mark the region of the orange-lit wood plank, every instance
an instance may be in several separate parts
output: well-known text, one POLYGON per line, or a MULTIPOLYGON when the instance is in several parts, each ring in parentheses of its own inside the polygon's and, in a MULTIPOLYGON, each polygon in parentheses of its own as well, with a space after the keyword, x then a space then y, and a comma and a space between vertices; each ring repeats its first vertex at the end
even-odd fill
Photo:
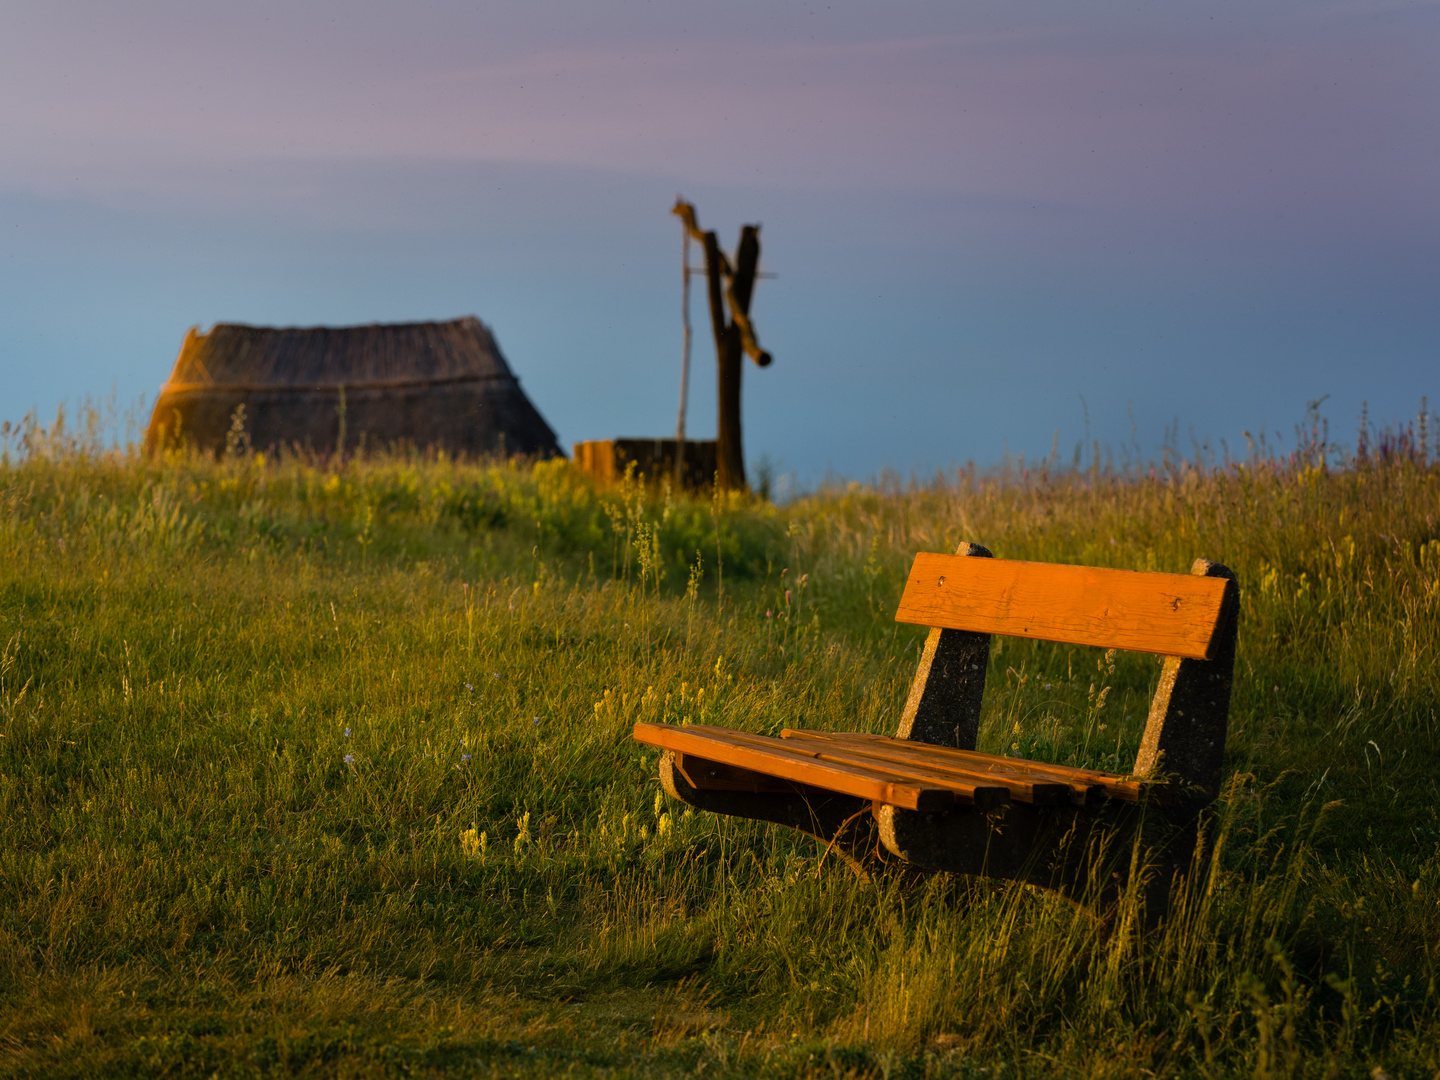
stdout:
POLYGON ((1226 589, 1226 579, 1183 574, 1141 572, 928 553, 916 555, 896 616, 898 622, 1208 660, 1226 589))
POLYGON ((867 733, 847 733, 841 734, 805 732, 808 737, 823 737, 868 744, 882 744, 893 750, 910 753, 927 758, 954 760, 974 768, 1001 775, 1012 770, 1051 776, 1061 780, 1100 787, 1105 797, 1133 802, 1148 800, 1163 802, 1170 796, 1169 785, 1158 782, 1132 779, 1122 775, 1037 761, 911 742, 867 733))
POLYGON ((1068 800, 1066 785, 1045 777, 1028 778, 978 773, 919 758, 904 758, 874 752, 867 746, 832 742, 807 746, 801 741, 795 748, 803 748, 821 761, 866 769, 886 778, 945 787, 953 792, 958 803, 975 805, 983 809, 993 809, 1012 800, 1040 805, 1057 805, 1068 800))
MULTIPOLYGON (((880 784, 908 784, 943 788, 951 794, 951 801, 991 810, 1011 800, 1011 788, 1025 787, 1020 801, 1058 802, 1064 797, 1063 785, 1053 784, 1048 789, 1032 792, 1029 787, 990 775, 965 775, 962 770, 949 769, 921 760, 888 761, 849 745, 789 743, 761 735, 704 725, 675 729, 665 725, 644 725, 646 732, 636 734, 637 739, 659 745, 655 740, 672 738, 667 732, 679 730, 709 741, 711 748, 706 751, 705 765, 719 765, 718 769, 682 766, 686 776, 696 788, 720 790, 757 790, 755 766, 737 767, 732 751, 737 747, 771 756, 771 763, 763 770, 771 780, 782 775, 794 782, 802 782, 785 772, 796 758, 859 771, 880 784)), ((702 761, 691 752, 674 751, 682 763, 702 761)), ((821 783, 813 780, 803 782, 833 790, 842 790, 830 782, 821 783)))
MULTIPOLYGON (((1128 801, 1140 801, 1145 798, 1163 798, 1168 790, 1166 784, 1133 779, 1123 775, 1051 763, 937 746, 914 744, 914 753, 966 761, 974 767, 999 774, 1015 769, 1072 780, 1083 784, 1099 786, 1106 797, 1128 801)), ((882 742, 891 746, 904 745, 905 741, 869 734, 856 734, 849 737, 865 741, 882 742)))
POLYGON ((850 760, 883 762, 892 767, 919 767, 938 777, 947 777, 978 785, 1004 784, 1013 801, 1041 806, 1051 806, 1066 803, 1084 806, 1092 796, 1103 794, 1103 786, 1087 778, 1044 772, 1025 768, 1026 762, 1015 758, 1013 767, 1001 769, 963 759, 948 758, 927 753, 928 745, 893 739, 864 740, 837 733, 787 729, 781 732, 783 738, 800 742, 817 742, 832 747, 831 755, 839 760, 850 760))
MULTIPOLYGON (((966 776, 952 770, 934 767, 927 761, 887 762, 870 754, 857 753, 855 747, 836 743, 806 746, 802 743, 784 742, 767 737, 726 729, 719 729, 728 738, 744 741, 768 751, 778 745, 823 762, 861 769, 881 779, 941 786, 953 793, 955 802, 988 810, 1000 807, 1011 800, 1008 779, 995 776, 966 776)), ((1058 792, 1042 792, 1041 801, 1050 801, 1058 792)), ((1021 801, 1031 801, 1028 791, 1021 801)))
MULTIPOLYGON (((782 753, 786 758, 799 758, 863 774, 881 784, 916 785, 926 788, 939 787, 950 793, 952 802, 987 809, 997 808, 1010 800, 1007 787, 997 779, 969 780, 920 767, 899 767, 845 753, 845 748, 826 746, 805 746, 743 731, 702 725, 705 735, 726 746, 738 746, 768 754, 782 753)), ((811 785, 842 791, 833 785, 810 781, 811 785)), ((775 775, 782 775, 775 768, 765 770, 775 775)), ((685 731, 694 731, 696 726, 691 726, 685 731)), ((938 809, 944 807, 934 806, 924 809, 938 809)))
POLYGON ((685 754, 691 754, 784 779, 903 808, 930 811, 945 809, 956 802, 956 792, 948 787, 912 783, 886 777, 874 770, 820 760, 817 754, 789 747, 782 741, 711 726, 694 725, 686 727, 641 722, 635 725, 633 735, 637 741, 685 754))

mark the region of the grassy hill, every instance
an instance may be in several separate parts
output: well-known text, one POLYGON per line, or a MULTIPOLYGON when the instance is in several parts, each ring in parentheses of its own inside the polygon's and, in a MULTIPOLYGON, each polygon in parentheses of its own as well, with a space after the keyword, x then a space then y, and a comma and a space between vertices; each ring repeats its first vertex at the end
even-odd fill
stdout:
MULTIPOLYGON (((1440 673, 1440 470, 1411 446, 1326 467, 1321 448, 1216 469, 1172 459, 1147 472, 1045 467, 828 490, 783 507, 742 499, 689 499, 634 487, 598 494, 564 464, 468 464, 394 456, 351 461, 146 459, 31 433, 0 467, 0 1073, 17 1076, 188 1075, 1221 1076, 1433 1075, 1440 1067, 1440 673), (891 620, 911 555, 982 541, 998 556, 1184 572, 1201 555, 1238 572, 1243 604, 1219 860, 1155 940, 1110 931, 1060 900, 1021 888, 942 878, 858 878, 806 839, 768 826, 689 813, 659 793, 653 751, 629 740, 636 719, 893 732, 924 632, 891 620)), ((1010 640, 994 648, 981 748, 1124 770, 1134 758, 1159 664, 1148 658, 1010 640)))

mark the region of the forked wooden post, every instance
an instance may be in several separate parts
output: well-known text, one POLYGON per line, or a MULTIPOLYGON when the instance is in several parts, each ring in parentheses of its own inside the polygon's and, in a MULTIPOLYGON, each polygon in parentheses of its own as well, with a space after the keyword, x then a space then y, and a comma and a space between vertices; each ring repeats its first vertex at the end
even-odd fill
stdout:
POLYGON ((771 355, 760 347, 748 313, 758 270, 760 252, 759 225, 743 225, 733 267, 719 245, 716 233, 700 230, 693 205, 678 199, 671 212, 682 219, 688 235, 700 244, 704 253, 711 326, 717 350, 717 398, 716 481, 722 490, 746 490, 741 417, 741 378, 744 355, 749 355, 760 368, 772 363, 771 355))

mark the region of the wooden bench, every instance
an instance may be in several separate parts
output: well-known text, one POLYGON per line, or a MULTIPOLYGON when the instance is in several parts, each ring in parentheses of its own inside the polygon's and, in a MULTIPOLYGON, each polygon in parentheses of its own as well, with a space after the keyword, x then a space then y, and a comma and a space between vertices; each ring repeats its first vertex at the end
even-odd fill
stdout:
POLYGON ((1141 868, 1149 919, 1158 918, 1173 879, 1191 870, 1200 813, 1219 793, 1236 641, 1238 590, 1233 573, 1218 564, 1196 559, 1190 575, 1128 571, 993 559, 982 546, 962 543, 956 555, 919 553, 911 569, 896 620, 931 627, 895 738, 787 728, 776 738, 705 725, 635 724, 634 738, 663 749, 659 778, 670 796, 700 809, 783 824, 815 836, 853 862, 896 859, 927 869, 1021 880, 1097 905, 1112 899, 1141 868), (978 752, 976 746, 992 634, 1159 654, 1165 660, 1132 773, 1121 775, 978 752))

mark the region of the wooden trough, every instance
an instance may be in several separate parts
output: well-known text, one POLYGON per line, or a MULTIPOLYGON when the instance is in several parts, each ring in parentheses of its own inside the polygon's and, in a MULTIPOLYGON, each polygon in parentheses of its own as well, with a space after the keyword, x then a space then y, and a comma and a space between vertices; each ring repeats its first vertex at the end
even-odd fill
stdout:
MULTIPOLYGON (((648 484, 661 484, 667 479, 676 480, 676 451, 682 444, 674 438, 619 438, 576 443, 573 447, 573 464, 602 488, 621 483, 633 463, 635 477, 648 484)), ((679 482, 680 487, 690 490, 704 490, 714 485, 716 470, 716 442, 712 440, 685 440, 679 482)))

